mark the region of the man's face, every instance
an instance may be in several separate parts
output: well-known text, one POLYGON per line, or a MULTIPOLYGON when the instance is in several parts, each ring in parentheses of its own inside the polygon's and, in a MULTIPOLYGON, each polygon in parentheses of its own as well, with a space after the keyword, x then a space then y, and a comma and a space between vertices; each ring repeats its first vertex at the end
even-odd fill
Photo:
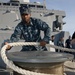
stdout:
POLYGON ((22 14, 21 16, 23 21, 27 22, 27 24, 30 20, 31 14, 22 14))

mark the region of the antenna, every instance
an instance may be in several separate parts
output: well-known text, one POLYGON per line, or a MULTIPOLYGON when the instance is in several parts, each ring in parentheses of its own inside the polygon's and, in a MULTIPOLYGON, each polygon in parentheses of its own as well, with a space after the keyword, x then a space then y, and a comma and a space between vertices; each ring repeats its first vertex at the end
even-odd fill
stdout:
POLYGON ((46 6, 46 0, 43 0, 44 5, 46 6))

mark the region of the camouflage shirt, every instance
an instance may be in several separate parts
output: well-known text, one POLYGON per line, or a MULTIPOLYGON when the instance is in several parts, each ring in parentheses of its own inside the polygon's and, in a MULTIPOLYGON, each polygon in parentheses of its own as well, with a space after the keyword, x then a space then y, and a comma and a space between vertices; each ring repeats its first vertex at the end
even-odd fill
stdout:
MULTIPOLYGON (((46 41, 48 43, 50 40, 50 28, 46 23, 39 19, 31 18, 30 21, 30 25, 26 25, 25 22, 21 21, 16 27, 13 34, 11 36, 10 41, 12 42, 16 42, 21 39, 23 39, 27 42, 39 42, 43 40, 44 41, 46 41), (44 38, 42 39, 40 33, 41 30, 44 31, 44 38)), ((36 50, 38 49, 34 46, 23 46, 22 52, 23 51, 27 51, 30 50, 28 51, 36 50)), ((47 50, 46 47, 42 47, 41 46, 41 50, 43 48, 43 50, 47 50)))

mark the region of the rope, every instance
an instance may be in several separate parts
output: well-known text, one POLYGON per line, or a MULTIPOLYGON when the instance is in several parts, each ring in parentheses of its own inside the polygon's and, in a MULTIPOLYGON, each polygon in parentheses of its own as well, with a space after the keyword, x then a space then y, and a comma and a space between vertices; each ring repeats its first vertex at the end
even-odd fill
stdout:
POLYGON ((71 52, 75 52, 75 49, 64 48, 62 47, 49 44, 46 45, 49 47, 50 47, 63 51, 71 52))
MULTIPOLYGON (((19 42, 15 43, 10 43, 6 45, 3 46, 1 50, 1 56, 5 64, 7 64, 8 67, 17 72, 24 75, 57 75, 55 74, 50 74, 38 73, 26 70, 18 67, 19 66, 14 65, 14 63, 10 60, 7 58, 6 53, 6 49, 8 45, 13 46, 21 46, 26 45, 24 46, 28 45, 32 45, 36 46, 37 45, 41 45, 39 43, 33 42, 19 42)), ((47 46, 52 47, 58 49, 69 51, 75 52, 75 50, 71 49, 64 48, 60 47, 47 44, 47 46)))

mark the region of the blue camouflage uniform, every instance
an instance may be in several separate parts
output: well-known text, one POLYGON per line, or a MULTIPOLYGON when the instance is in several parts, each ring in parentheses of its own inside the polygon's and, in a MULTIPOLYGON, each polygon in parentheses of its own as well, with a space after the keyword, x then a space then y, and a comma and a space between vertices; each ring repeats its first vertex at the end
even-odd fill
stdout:
MULTIPOLYGON (((50 40, 50 28, 46 23, 39 19, 33 18, 31 18, 30 21, 30 25, 26 25, 25 22, 21 21, 16 27, 14 32, 11 36, 10 41, 12 42, 16 42, 21 39, 24 39, 26 43, 27 42, 35 42, 46 41, 48 44, 50 40), (44 37, 42 40, 40 33, 41 30, 44 31, 44 37)), ((39 49, 39 47, 33 46, 23 46, 22 51, 35 51, 39 49)), ((41 49, 45 51, 47 50, 46 47, 42 47, 40 46, 41 49)))

